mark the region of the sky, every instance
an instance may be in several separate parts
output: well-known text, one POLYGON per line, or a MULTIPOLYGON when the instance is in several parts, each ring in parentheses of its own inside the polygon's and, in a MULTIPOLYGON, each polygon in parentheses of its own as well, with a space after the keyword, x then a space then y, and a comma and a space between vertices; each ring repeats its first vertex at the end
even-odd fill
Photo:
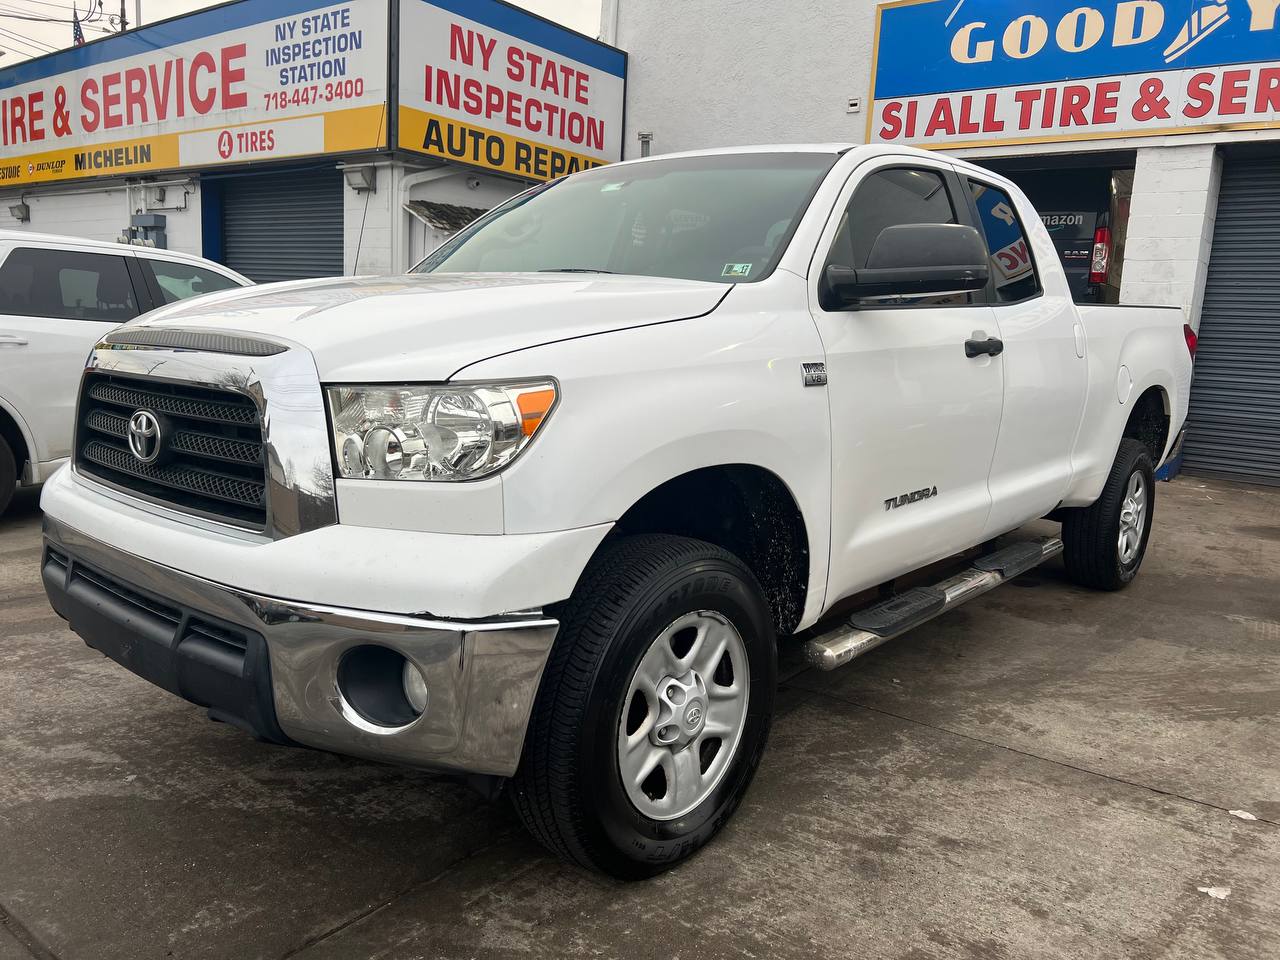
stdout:
MULTIPOLYGON (((95 6, 100 0, 0 0, 0 68, 71 45, 72 25, 68 22, 42 22, 42 18, 71 19, 73 5, 83 14, 89 11, 91 1, 95 6)), ((598 35, 600 0, 512 0, 515 4, 592 36, 598 35)), ((215 5, 218 0, 140 0, 141 11, 143 24, 215 5)), ((107 21, 108 15, 120 13, 120 0, 103 0, 102 20, 84 25, 85 38, 90 41, 115 31, 116 27, 107 21)), ((125 0, 125 12, 133 27, 138 0, 125 0)))

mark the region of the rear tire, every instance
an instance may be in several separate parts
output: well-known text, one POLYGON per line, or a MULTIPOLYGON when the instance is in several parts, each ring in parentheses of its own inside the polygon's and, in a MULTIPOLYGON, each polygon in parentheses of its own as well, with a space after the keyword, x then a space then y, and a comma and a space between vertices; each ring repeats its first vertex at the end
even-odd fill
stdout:
POLYGON ((13 453, 4 438, 0 436, 0 516, 4 513, 10 503, 16 488, 17 478, 17 466, 13 453))
POLYGON ((1064 560, 1068 575, 1075 583, 1095 589, 1113 591, 1127 586, 1135 577, 1145 555, 1154 516, 1155 496, 1154 472, 1149 450, 1141 442, 1127 438, 1122 440, 1116 458, 1101 495, 1092 506, 1063 511, 1064 560))
POLYGON ((681 537, 652 535, 620 539, 593 559, 563 612, 562 623, 540 686, 511 793, 514 807, 532 836, 563 859, 625 879, 650 877, 686 859, 716 834, 741 802, 761 759, 772 717, 777 673, 774 629, 770 610, 753 575, 736 557, 713 545, 681 537))

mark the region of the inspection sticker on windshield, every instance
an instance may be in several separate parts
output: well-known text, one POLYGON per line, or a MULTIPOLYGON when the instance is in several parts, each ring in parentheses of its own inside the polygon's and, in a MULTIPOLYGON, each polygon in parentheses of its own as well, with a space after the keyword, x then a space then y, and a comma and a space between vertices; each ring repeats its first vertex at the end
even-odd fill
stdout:
POLYGON ((747 277, 751 271, 752 263, 731 263, 725 265, 722 273, 722 277, 747 277))

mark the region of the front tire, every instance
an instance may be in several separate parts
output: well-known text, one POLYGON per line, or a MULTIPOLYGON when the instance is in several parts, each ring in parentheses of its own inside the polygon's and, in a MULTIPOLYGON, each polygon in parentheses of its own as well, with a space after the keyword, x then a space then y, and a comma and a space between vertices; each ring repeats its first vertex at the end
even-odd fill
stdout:
POLYGON ((1141 442, 1127 438, 1122 441, 1100 498, 1089 507, 1066 510, 1063 522, 1064 560, 1068 576, 1078 584, 1096 589, 1114 591, 1127 586, 1135 577, 1145 555, 1154 516, 1155 496, 1154 472, 1149 450, 1141 442))
POLYGON ((0 515, 3 515, 9 504, 16 489, 17 477, 17 465, 12 451, 4 438, 0 436, 0 515))
POLYGON ((777 672, 772 614, 753 575, 736 557, 710 544, 673 535, 621 538, 593 560, 563 612, 562 625, 541 683, 512 791, 513 804, 528 830, 546 847, 563 858, 623 879, 643 878, 665 871, 694 853, 725 824, 743 798, 763 753, 772 716, 777 672))

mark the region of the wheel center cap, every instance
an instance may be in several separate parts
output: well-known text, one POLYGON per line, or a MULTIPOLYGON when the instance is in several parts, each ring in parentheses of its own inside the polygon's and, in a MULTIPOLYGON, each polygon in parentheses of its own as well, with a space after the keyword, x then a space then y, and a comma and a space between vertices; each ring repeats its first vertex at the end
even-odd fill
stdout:
POLYGON ((690 732, 695 732, 701 727, 704 716, 704 708, 700 702, 696 701, 690 705, 685 714, 685 728, 690 732))
POLYGON ((705 724, 707 708, 707 690, 705 682, 697 671, 692 670, 680 677, 666 677, 657 687, 658 715, 650 736, 652 742, 656 745, 680 749, 700 734, 705 724))

